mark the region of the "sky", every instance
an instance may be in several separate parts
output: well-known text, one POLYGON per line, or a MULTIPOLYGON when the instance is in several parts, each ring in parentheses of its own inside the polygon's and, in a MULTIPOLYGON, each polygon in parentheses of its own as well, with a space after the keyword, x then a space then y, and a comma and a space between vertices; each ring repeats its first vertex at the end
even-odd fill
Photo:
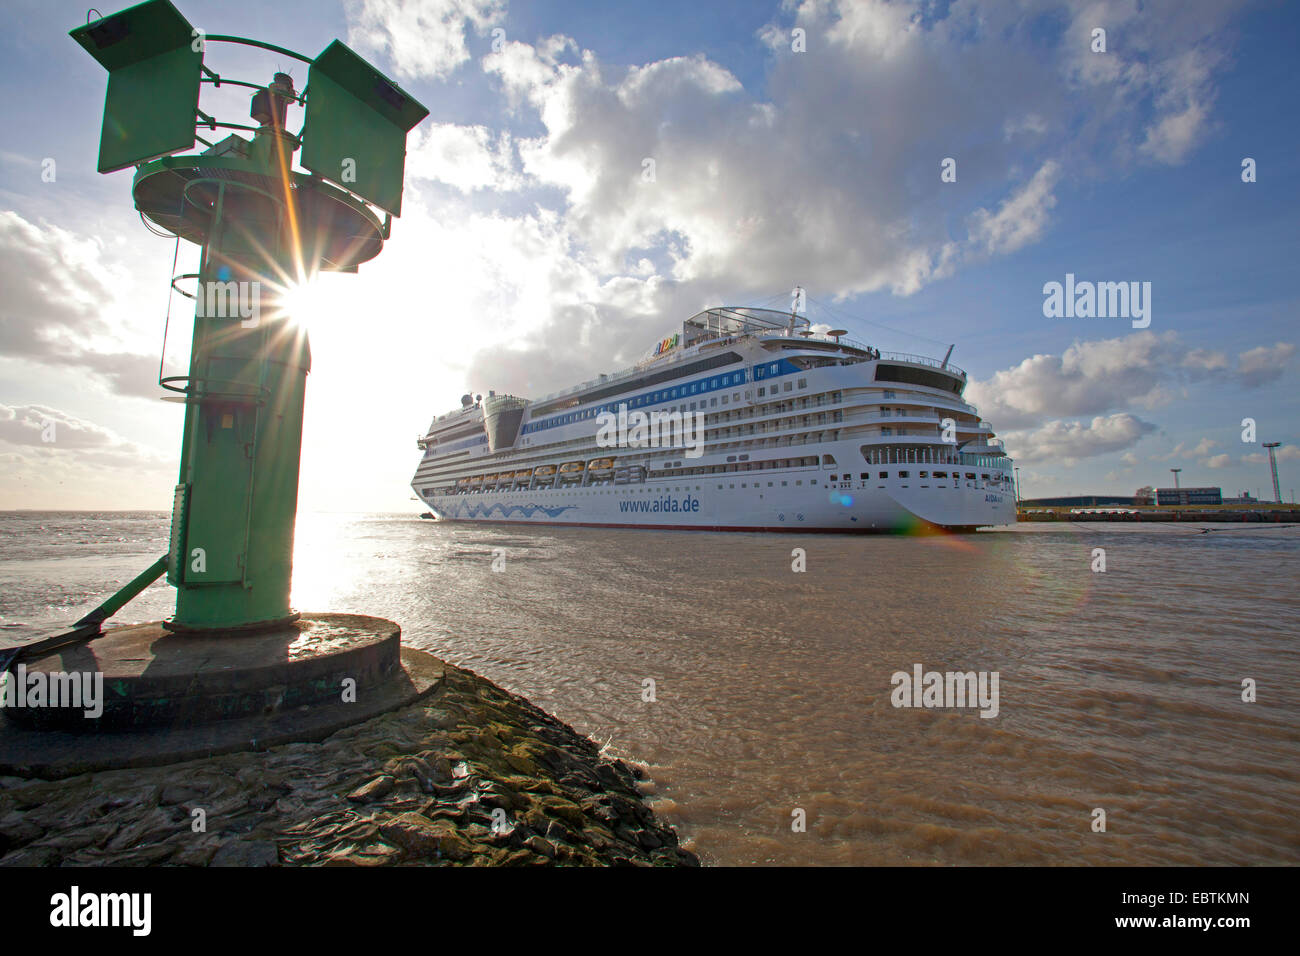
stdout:
MULTIPOLYGON (((809 318, 883 349, 951 357, 970 377, 967 393, 1020 466, 1022 495, 1127 494, 1146 484, 1210 485, 1272 497, 1264 441, 1276 441, 1285 500, 1300 483, 1296 348, 1300 150, 1295 59, 1300 10, 1294 3, 1221 0, 1027 0, 582 3, 559 0, 287 0, 276 4, 174 0, 185 18, 208 33, 247 36, 314 56, 339 37, 431 110, 408 138, 404 208, 382 253, 354 275, 322 274, 296 296, 312 342, 299 507, 327 511, 419 510, 408 485, 419 457, 415 439, 464 393, 506 392, 532 398, 636 363, 695 312, 719 304, 788 307, 795 284, 807 291, 809 318), (1047 289, 1074 282, 1139 283, 1146 317, 1046 314, 1047 289)), ((130 171, 95 172, 106 73, 66 33, 86 20, 86 6, 50 0, 10 0, 0 17, 0 509, 168 510, 177 471, 183 407, 161 401, 158 374, 184 374, 193 312, 168 282, 197 266, 198 248, 150 234, 130 203, 130 171)), ((302 87, 307 66, 272 53, 212 41, 204 62, 224 76, 263 83, 287 67, 302 87)), ((230 122, 247 122, 247 91, 204 89, 202 109, 230 122)))

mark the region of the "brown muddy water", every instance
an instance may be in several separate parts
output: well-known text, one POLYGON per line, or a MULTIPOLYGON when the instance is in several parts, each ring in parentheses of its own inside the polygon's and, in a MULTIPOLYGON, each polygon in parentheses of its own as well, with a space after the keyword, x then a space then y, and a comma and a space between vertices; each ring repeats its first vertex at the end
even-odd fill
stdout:
MULTIPOLYGON (((301 515, 293 601, 302 610, 354 611, 392 617, 404 626, 404 639, 519 692, 618 753, 645 762, 655 782, 656 807, 706 862, 716 864, 1292 864, 1300 862, 1300 598, 1297 593, 1300 528, 1282 526, 1034 525, 964 536, 904 537, 811 536, 445 525, 401 515, 301 515), (984 719, 977 708, 893 707, 894 673, 921 670, 998 673, 997 716, 984 719), (806 572, 791 571, 794 548, 806 550, 806 572), (1095 548, 1105 549, 1106 573, 1093 572, 1095 548), (1242 701, 1245 680, 1255 682, 1256 702, 1242 701), (1105 832, 1095 832, 1096 809, 1105 810, 1105 832)), ((78 616, 166 550, 166 514, 0 513, 0 640, 78 616)), ((173 592, 157 585, 119 616, 123 623, 166 616, 173 592)))

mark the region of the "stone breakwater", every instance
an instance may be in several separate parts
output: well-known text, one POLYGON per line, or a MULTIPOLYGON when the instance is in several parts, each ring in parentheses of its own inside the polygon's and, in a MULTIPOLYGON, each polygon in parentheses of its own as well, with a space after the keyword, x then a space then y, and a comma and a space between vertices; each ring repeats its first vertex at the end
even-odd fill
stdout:
POLYGON ((675 831, 659 822, 643 799, 649 786, 639 768, 603 756, 596 744, 526 701, 469 672, 447 665, 442 686, 420 702, 334 734, 320 743, 300 743, 152 768, 98 772, 58 781, 0 777, 0 865, 305 865, 700 865, 694 854, 680 847, 675 831))

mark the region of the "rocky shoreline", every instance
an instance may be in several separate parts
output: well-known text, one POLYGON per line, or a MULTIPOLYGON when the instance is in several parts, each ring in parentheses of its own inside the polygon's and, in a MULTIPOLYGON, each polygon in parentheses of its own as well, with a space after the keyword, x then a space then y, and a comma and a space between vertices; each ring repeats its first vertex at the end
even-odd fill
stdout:
POLYGON ((658 821, 644 799, 645 775, 635 766, 603 756, 595 743, 521 698, 466 670, 447 665, 442 685, 422 701, 336 733, 319 743, 299 743, 151 768, 106 771, 55 781, 0 777, 0 866, 167 865, 195 866, 436 865, 584 865, 699 866, 698 857, 680 846, 674 830, 658 821))

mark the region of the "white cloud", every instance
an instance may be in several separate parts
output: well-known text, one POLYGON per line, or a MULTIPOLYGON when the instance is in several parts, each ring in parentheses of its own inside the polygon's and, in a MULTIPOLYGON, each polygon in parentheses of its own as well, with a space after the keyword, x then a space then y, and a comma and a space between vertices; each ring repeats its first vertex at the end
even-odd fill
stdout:
POLYGON ((55 366, 70 366, 89 370, 118 394, 140 397, 155 397, 158 358, 121 349, 119 334, 124 330, 109 317, 130 298, 122 293, 129 285, 126 268, 108 261, 102 242, 47 223, 34 223, 11 211, 0 211, 0 314, 0 356, 55 366))
POLYGON ((1286 370, 1296 350, 1296 345, 1289 343, 1278 342, 1272 346, 1261 346, 1241 353, 1238 357, 1238 374, 1244 384, 1256 386, 1268 383, 1280 377, 1286 370))
POLYGON ((1005 200, 994 214, 980 208, 971 216, 970 235, 972 243, 992 255, 1006 255, 1038 239, 1047 225, 1049 211, 1055 206, 1056 200, 1051 191, 1059 176, 1060 166, 1054 161, 1047 161, 1022 189, 1005 200))
POLYGON ((1098 416, 1087 422, 1052 421, 1034 430, 1006 432, 1004 437, 1010 453, 1017 461, 1034 462, 1048 461, 1057 464, 1069 465, 1083 459, 1127 449, 1138 442, 1143 436, 1155 430, 1156 426, 1127 413, 1118 413, 1107 416, 1098 416))
POLYGON ((1185 459, 1199 458, 1208 455, 1213 448, 1220 443, 1204 436, 1194 447, 1188 448, 1184 442, 1179 442, 1170 452, 1163 454, 1150 455, 1150 461, 1166 461, 1178 458, 1185 459))
POLYGON ((865 1, 810 0, 789 4, 758 33, 772 55, 763 101, 726 69, 702 55, 678 56, 627 68, 612 68, 568 37, 553 36, 532 45, 513 41, 482 61, 515 106, 541 122, 544 132, 518 144, 527 175, 564 191, 566 223, 603 274, 618 274, 632 251, 659 251, 667 278, 699 288, 725 289, 732 298, 771 293, 773 276, 789 277, 836 298, 883 290, 906 295, 983 257, 1009 255, 1039 240, 1050 226, 1056 184, 1081 163, 1127 161, 1144 123, 1170 121, 1161 152, 1185 154, 1196 136, 1173 133, 1189 89, 1205 104, 1219 61, 1195 46, 1218 33, 1227 13, 1198 6, 1193 16, 1168 3, 1061 4, 1068 26, 1057 36, 1043 34, 1042 10, 1034 4, 954 5, 940 12, 929 5, 865 1), (1114 30, 1107 55, 1088 53, 1090 26, 1100 19, 1114 30), (938 189, 951 189, 968 234, 950 235, 951 203, 933 202, 938 189), (958 183, 939 186, 940 158, 958 158, 958 183), (789 33, 795 24, 807 31, 808 53, 792 53, 789 33), (642 181, 645 159, 655 161, 655 182, 642 181), (988 129, 1002 129, 1004 142, 989 142, 988 129))
POLYGON ((995 373, 989 380, 971 382, 966 393, 986 417, 1003 428, 1029 426, 1047 418, 1094 415, 1131 405, 1149 409, 1165 405, 1179 392, 1195 382, 1208 381, 1254 388, 1285 373, 1295 346, 1285 343, 1241 353, 1234 369, 1225 356, 1185 347, 1176 333, 1142 331, 1111 339, 1077 342, 1060 355, 1040 354, 1024 359, 1019 365, 995 373))
POLYGON ((1214 98, 1211 76, 1212 67, 1218 63, 1219 55, 1207 47, 1203 49, 1191 49, 1161 67, 1155 99, 1156 112, 1138 151, 1159 162, 1175 165, 1183 162, 1205 134, 1209 123, 1209 108, 1214 98))
POLYGON ((37 463, 53 477, 60 477, 63 470, 70 467, 82 467, 147 470, 169 464, 169 459, 156 451, 126 439, 107 428, 52 407, 34 404, 14 406, 0 404, 0 447, 7 446, 12 461, 37 463))
POLYGON ((524 182, 513 156, 512 140, 509 133, 501 133, 495 136, 484 126, 426 123, 412 131, 408 145, 406 167, 408 181, 421 178, 443 182, 465 193, 485 189, 501 192, 517 190, 524 182))
POLYGON ((1164 164, 1180 164, 1204 138, 1212 126, 1211 111, 1216 95, 1214 76, 1228 58, 1223 26, 1243 4, 1221 0, 1086 0, 1065 5, 1072 19, 1060 43, 1067 77, 1078 93, 1104 94, 1108 100, 1096 103, 1086 122, 1096 133, 1108 128, 1111 147, 1118 156, 1129 155, 1164 164), (1107 31, 1107 50, 1103 54, 1092 51, 1092 31, 1099 27, 1107 31))
POLYGON ((346 0, 345 7, 349 22, 348 43, 358 51, 387 52, 399 78, 445 77, 470 58, 466 40, 467 27, 482 34, 505 18, 506 0, 346 0))
MULTIPOLYGON (((1284 445, 1274 450, 1276 461, 1283 461, 1300 460, 1300 446, 1292 445, 1284 445)), ((1268 452, 1257 452, 1242 456, 1242 462, 1252 464, 1267 464, 1269 460, 1268 452)))

